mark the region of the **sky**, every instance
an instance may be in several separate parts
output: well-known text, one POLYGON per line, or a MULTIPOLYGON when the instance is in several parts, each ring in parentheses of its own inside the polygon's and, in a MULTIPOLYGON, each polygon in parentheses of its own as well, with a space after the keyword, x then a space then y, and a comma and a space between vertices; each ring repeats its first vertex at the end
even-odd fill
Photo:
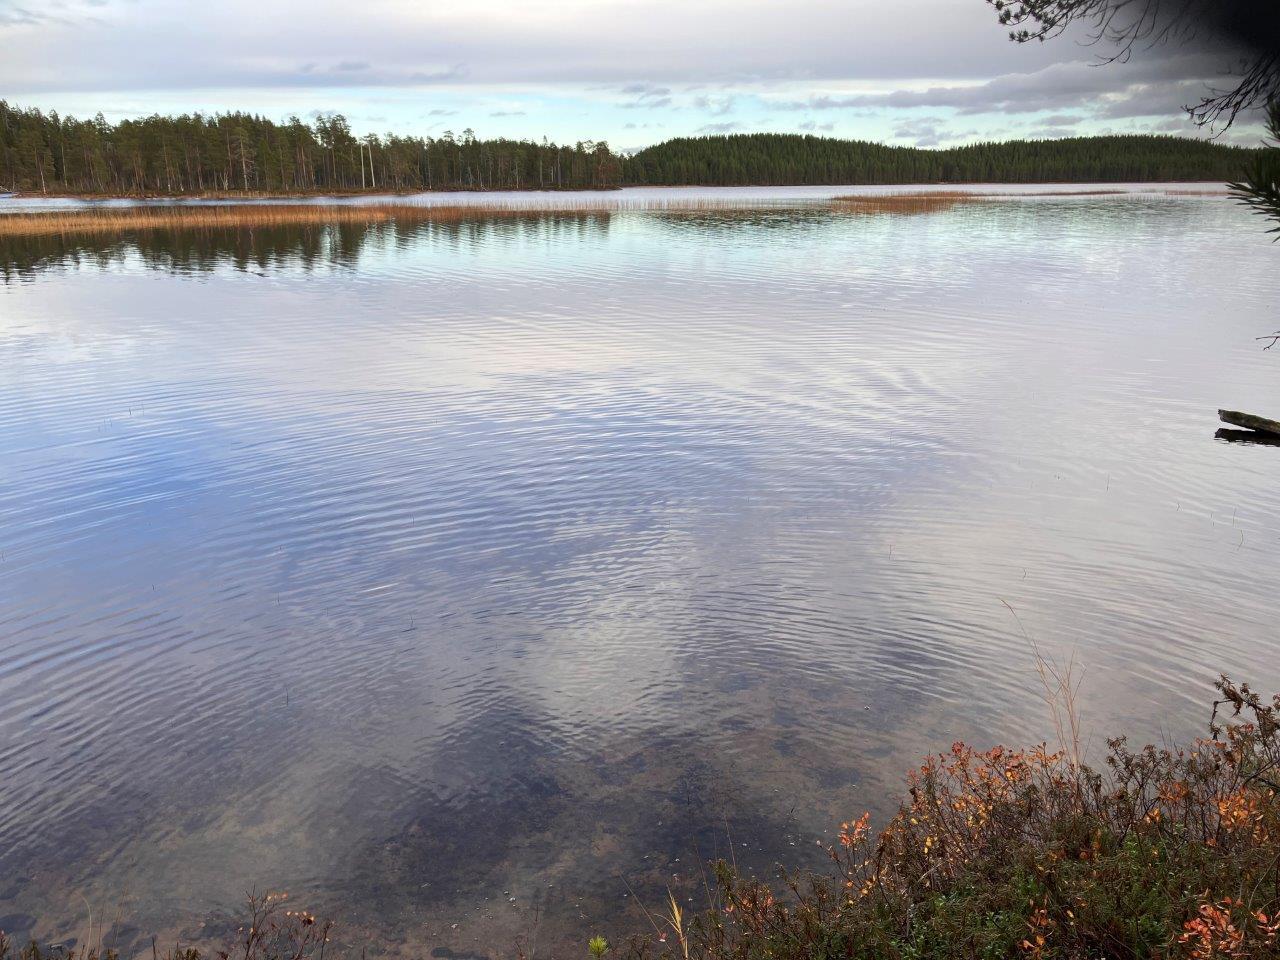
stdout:
MULTIPOLYGON (((1181 108, 1223 83, 1234 59, 1227 53, 1166 46, 1138 51, 1129 63, 1099 63, 1103 50, 1079 35, 1026 45, 1011 43, 986 0, 917 0, 909 5, 876 0, 446 0, 213 0, 0 0, 0 100, 79 116, 102 112, 108 120, 152 114, 242 109, 277 119, 341 111, 358 134, 390 132, 435 136, 447 131, 559 141, 606 140, 616 149, 634 149, 676 136, 751 131, 803 132, 930 147, 984 140, 1132 132, 1195 134, 1181 108)), ((1224 135, 1229 142, 1257 143, 1261 128, 1246 121, 1224 135)))

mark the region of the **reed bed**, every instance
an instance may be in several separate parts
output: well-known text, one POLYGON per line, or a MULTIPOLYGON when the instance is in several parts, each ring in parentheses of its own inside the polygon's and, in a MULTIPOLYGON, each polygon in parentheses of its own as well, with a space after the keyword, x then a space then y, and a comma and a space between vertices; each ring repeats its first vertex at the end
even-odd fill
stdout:
POLYGON ((1082 190, 1057 189, 1053 190, 1019 191, 942 190, 897 192, 836 196, 831 203, 837 211, 870 214, 915 214, 941 212, 962 204, 973 204, 997 200, 1056 197, 1064 198, 1110 196, 1214 196, 1227 195, 1224 189, 1173 188, 1132 191, 1112 188, 1099 188, 1082 190))
POLYGON ((837 211, 867 214, 920 214, 946 211, 960 204, 982 201, 984 196, 972 192, 954 191, 930 191, 911 193, 852 195, 835 197, 832 203, 837 211))
POLYGON ((1129 191, 1115 189, 1081 190, 1003 191, 949 190, 916 191, 836 196, 832 202, 836 209, 847 212, 912 214, 944 211, 961 204, 979 203, 999 199, 1016 199, 1040 197, 1083 197, 1125 194, 1129 191))
POLYGON ((680 212, 722 212, 743 206, 739 203, 714 199, 671 200, 591 199, 550 203, 500 202, 466 204, 364 203, 331 204, 273 203, 135 206, 0 214, 0 236, 37 236, 116 233, 162 230, 243 229, 306 225, 439 222, 454 223, 468 220, 544 216, 578 216, 636 211, 680 212))
MULTIPOLYGON (((0 237, 45 236, 125 233, 141 231, 243 229, 314 225, 435 222, 454 223, 470 220, 546 216, 581 216, 633 212, 701 214, 777 210, 787 205, 740 198, 590 198, 576 199, 499 201, 458 204, 437 204, 397 201, 378 203, 345 203, 259 202, 85 207, 81 209, 0 213, 0 237)), ((837 196, 828 203, 796 199, 794 207, 871 214, 911 214, 941 212, 962 204, 1039 197, 1082 197, 1127 194, 1117 189, 1006 192, 954 190, 888 192, 837 196)), ((1217 194, 1212 190, 1170 189, 1151 192, 1172 196, 1217 194)))

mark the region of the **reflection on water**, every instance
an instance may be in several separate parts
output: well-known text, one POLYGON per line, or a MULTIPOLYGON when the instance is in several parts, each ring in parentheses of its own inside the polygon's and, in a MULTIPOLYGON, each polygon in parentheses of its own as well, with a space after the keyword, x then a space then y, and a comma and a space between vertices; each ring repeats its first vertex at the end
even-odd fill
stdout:
POLYGON ((209 273, 221 268, 261 272, 272 269, 309 271, 323 266, 357 268, 364 248, 406 247, 423 242, 461 247, 477 243, 551 237, 607 231, 610 215, 607 211, 577 214, 512 214, 481 216, 461 222, 390 224, 337 223, 325 225, 270 226, 247 229, 163 229, 120 236, 108 234, 73 234, 24 237, 0 235, 0 281, 32 280, 57 270, 91 267, 104 270, 122 267, 135 260, 151 269, 177 273, 209 273))
POLYGON ((1220 197, 1094 197, 1001 201, 918 217, 846 217, 816 208, 706 213, 507 217, 469 222, 4 241, 0 342, 0 928, 52 937, 79 935, 85 910, 131 918, 119 943, 140 950, 153 930, 212 937, 245 889, 286 888, 309 907, 337 915, 352 941, 374 930, 389 950, 505 951, 520 933, 545 949, 599 929, 616 936, 644 926, 627 891, 698 890, 698 859, 727 851, 753 869, 820 863, 816 841, 853 811, 885 810, 913 758, 957 739, 1022 741, 1049 733, 1025 642, 1003 599, 1044 647, 1085 662, 1085 716, 1098 737, 1119 727, 1141 737, 1194 732, 1212 675, 1222 670, 1277 688, 1273 571, 1278 556, 1276 450, 1214 439, 1216 407, 1275 411, 1277 361, 1252 341, 1275 326, 1275 248, 1220 197))

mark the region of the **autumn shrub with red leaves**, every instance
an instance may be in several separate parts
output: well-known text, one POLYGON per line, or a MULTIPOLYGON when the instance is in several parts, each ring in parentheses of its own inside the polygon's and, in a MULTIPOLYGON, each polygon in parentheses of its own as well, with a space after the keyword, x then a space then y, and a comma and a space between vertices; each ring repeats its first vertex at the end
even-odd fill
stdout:
MULTIPOLYGON (((1096 770, 1045 748, 975 750, 961 743, 927 761, 909 776, 908 798, 885 828, 875 835, 866 816, 843 825, 830 853, 834 868, 829 876, 784 877, 776 886, 739 876, 728 865, 719 864, 716 904, 690 925, 689 955, 707 960, 821 960, 832 957, 889 960, 991 960, 1022 957, 1049 960, 1214 960, 1280 959, 1280 696, 1269 702, 1223 677, 1206 737, 1183 749, 1130 748, 1123 739, 1110 740, 1104 766, 1096 770)), ((662 945, 640 942, 632 948, 636 955, 661 955, 662 945)))

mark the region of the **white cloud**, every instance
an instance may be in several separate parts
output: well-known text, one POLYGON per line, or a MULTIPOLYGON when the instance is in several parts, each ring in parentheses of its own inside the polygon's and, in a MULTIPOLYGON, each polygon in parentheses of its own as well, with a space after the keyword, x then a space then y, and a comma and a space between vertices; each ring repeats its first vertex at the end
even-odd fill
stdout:
POLYGON ((463 70, 475 83, 648 83, 739 82, 764 79, 905 78, 920 76, 983 77, 994 67, 1049 61, 1053 56, 1009 44, 980 0, 922 0, 911 19, 870 0, 688 0, 567 0, 553 4, 528 0, 474 0, 468 3, 370 0, 356 7, 334 0, 276 2, 237 0, 201 5, 175 0, 106 0, 101 8, 77 4, 78 17, 31 14, 33 7, 5 4, 0 36, 7 54, 0 63, 0 87, 15 95, 57 90, 311 85, 317 72, 342 83, 333 66, 359 64, 362 85, 408 84, 463 70), (330 63, 330 70, 305 68, 330 63))
POLYGON ((0 0, 0 90, 13 102, 82 114, 104 109, 112 117, 149 112, 246 108, 277 116, 338 109, 353 117, 385 117, 390 127, 420 132, 445 115, 485 119, 491 134, 616 138, 646 113, 665 121, 671 134, 726 128, 731 116, 780 117, 779 128, 885 139, 924 112, 939 119, 914 142, 954 140, 954 116, 973 117, 961 125, 983 137, 1008 128, 1008 114, 1030 114, 1036 129, 1085 131, 1129 117, 1168 123, 1218 75, 1221 63, 1165 48, 1128 64, 1088 65, 1093 52, 1064 39, 1025 46, 1010 43, 983 0, 921 0, 909 13, 876 0, 413 0, 369 0, 355 7, 341 0, 228 0, 200 5, 181 0, 0 0))
POLYGON ((1020 113, 1099 106, 1108 116, 1142 116, 1180 112, 1185 105, 1199 100, 1221 74, 1216 58, 1203 55, 1164 56, 1106 64, 1082 61, 1055 63, 1032 72, 1002 74, 982 82, 900 87, 882 92, 815 96, 783 105, 800 110, 839 110, 855 108, 949 108, 963 114, 1020 113))

